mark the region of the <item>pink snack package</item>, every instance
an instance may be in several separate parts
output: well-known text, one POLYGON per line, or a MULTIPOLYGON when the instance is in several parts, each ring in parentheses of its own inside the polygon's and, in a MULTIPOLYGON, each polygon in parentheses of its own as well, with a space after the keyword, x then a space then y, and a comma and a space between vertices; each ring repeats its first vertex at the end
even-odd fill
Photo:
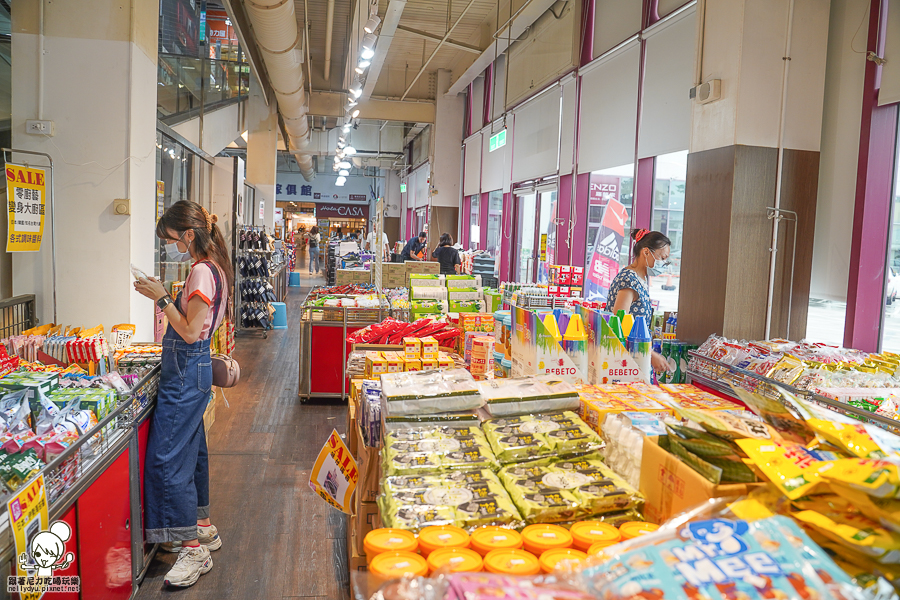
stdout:
POLYGON ((556 582, 543 584, 543 577, 515 577, 486 573, 456 573, 448 576, 449 588, 444 600, 544 600, 548 599, 559 600, 597 600, 592 596, 556 582))

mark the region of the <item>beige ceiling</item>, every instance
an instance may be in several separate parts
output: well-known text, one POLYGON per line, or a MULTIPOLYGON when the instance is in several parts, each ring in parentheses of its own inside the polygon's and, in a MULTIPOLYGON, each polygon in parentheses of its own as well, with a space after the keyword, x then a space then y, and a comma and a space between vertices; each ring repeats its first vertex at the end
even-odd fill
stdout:
MULTIPOLYGON (((299 24, 303 27, 306 4, 309 8, 310 26, 310 47, 312 86, 314 90, 335 91, 346 89, 346 83, 342 80, 348 51, 351 25, 351 0, 336 0, 332 38, 332 64, 330 81, 324 81, 325 40, 327 0, 294 0, 299 24)), ((394 37, 374 91, 374 96, 396 98, 402 95, 439 43, 399 29, 394 37)), ((443 37, 469 3, 469 0, 408 0, 401 16, 400 26, 418 30, 439 38, 443 37)), ((497 0, 475 0, 450 36, 450 40, 480 49, 489 45, 490 35, 494 31, 498 7, 497 0)), ((474 60, 476 53, 444 45, 430 62, 425 71, 408 95, 410 99, 435 99, 435 72, 439 69, 453 70, 455 79, 474 60)), ((390 0, 379 0, 379 13, 383 18, 390 0)), ((506 0, 502 0, 501 21, 505 20, 509 8, 506 0)))

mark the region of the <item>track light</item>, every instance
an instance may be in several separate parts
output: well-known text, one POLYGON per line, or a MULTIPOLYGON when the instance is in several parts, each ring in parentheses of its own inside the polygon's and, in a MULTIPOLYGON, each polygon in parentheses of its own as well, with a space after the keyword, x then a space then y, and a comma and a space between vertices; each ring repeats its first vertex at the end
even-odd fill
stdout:
POLYGON ((360 60, 358 63, 358 69, 362 69, 364 70, 370 66, 371 62, 368 60, 360 60))
POLYGON ((339 136, 338 139, 339 142, 344 143, 346 142, 346 140, 344 136, 339 136))
POLYGON ((348 108, 352 108, 358 104, 358 103, 355 99, 348 97, 349 102, 348 103, 348 108))
POLYGON ((364 48, 361 52, 360 56, 365 59, 371 59, 374 55, 374 49, 366 49, 364 48))
POLYGON ((343 161, 338 164, 339 169, 350 169, 352 166, 350 162, 346 161, 343 161))
POLYGON ((348 133, 351 127, 351 126, 350 122, 348 122, 344 124, 342 128, 344 133, 348 133))
POLYGON ((359 109, 355 109, 349 114, 351 114, 351 118, 355 118, 354 119, 358 117, 360 113, 360 111, 359 109))
MULTIPOLYGON (((363 38, 361 44, 361 48, 364 49, 374 50, 377 40, 377 36, 373 33, 367 33, 363 38)), ((367 59, 369 58, 364 56, 361 58, 367 59)))
POLYGON ((356 154, 356 149, 351 146, 347 146, 343 149, 345 154, 351 156, 355 154, 356 154))
POLYGON ((354 69, 357 74, 361 75, 364 73, 365 69, 361 67, 358 66, 354 69))
POLYGON ((369 34, 373 34, 381 22, 380 16, 379 18, 377 14, 372 14, 369 18, 367 22, 364 27, 364 30, 369 34))
POLYGON ((338 142, 337 147, 338 145, 338 149, 342 149, 345 148, 346 144, 343 142, 338 142))
POLYGON ((334 162, 337 163, 341 162, 340 161, 340 158, 337 156, 334 157, 334 162))
POLYGON ((341 169, 339 172, 339 175, 345 177, 349 175, 349 171, 345 169, 341 169))
POLYGON ((335 183, 338 186, 342 186, 344 185, 346 181, 346 177, 340 176, 342 177, 338 177, 335 183))

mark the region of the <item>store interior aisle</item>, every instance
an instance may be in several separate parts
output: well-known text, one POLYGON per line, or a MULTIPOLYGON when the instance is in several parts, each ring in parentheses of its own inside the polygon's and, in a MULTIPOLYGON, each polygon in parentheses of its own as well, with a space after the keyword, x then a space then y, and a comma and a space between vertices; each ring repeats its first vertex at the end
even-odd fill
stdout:
POLYGON ((289 288, 288 301, 289 329, 269 332, 267 340, 257 335, 237 337, 236 356, 242 367, 241 383, 227 393, 230 409, 220 401, 209 437, 212 522, 218 527, 224 547, 212 553, 214 568, 188 590, 165 589, 164 577, 177 555, 164 553, 152 564, 136 599, 147 600, 178 594, 179 599, 267 599, 300 598, 343 599, 349 597, 346 539, 346 518, 317 498, 308 485, 310 467, 333 428, 344 434, 346 423, 346 406, 338 401, 301 404, 298 399, 299 328, 295 322, 303 298, 312 285, 325 283, 322 278, 311 278, 301 269, 302 288, 289 288))

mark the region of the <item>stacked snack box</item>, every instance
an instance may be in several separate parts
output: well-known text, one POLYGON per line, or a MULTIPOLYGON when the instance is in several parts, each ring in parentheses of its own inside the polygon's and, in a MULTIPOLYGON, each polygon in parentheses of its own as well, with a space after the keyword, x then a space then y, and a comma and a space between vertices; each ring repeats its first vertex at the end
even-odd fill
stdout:
POLYGON ((494 379, 494 338, 491 336, 484 335, 473 338, 472 345, 470 367, 470 371, 476 380, 494 379))
POLYGON ((606 385, 583 385, 579 387, 579 395, 581 400, 580 415, 595 431, 599 431, 602 424, 608 414, 627 412, 638 412, 647 413, 657 418, 662 419, 668 416, 674 416, 674 412, 666 406, 626 385, 610 384, 606 385))
POLYGON ((383 263, 382 268, 382 288, 386 289, 404 287, 406 286, 406 277, 407 273, 405 264, 399 263, 383 263))
POLYGON ((552 297, 581 297, 583 288, 584 276, 584 268, 580 267, 565 265, 551 265, 549 268, 549 278, 548 295, 552 297))
POLYGON ((343 269, 336 269, 335 284, 340 285, 371 283, 371 272, 365 270, 343 269))
POLYGON ((469 362, 471 353, 471 340, 475 337, 486 334, 491 334, 495 331, 494 315, 490 313, 468 313, 464 312, 459 314, 459 320, 458 324, 463 334, 457 338, 458 343, 457 352, 469 362))

